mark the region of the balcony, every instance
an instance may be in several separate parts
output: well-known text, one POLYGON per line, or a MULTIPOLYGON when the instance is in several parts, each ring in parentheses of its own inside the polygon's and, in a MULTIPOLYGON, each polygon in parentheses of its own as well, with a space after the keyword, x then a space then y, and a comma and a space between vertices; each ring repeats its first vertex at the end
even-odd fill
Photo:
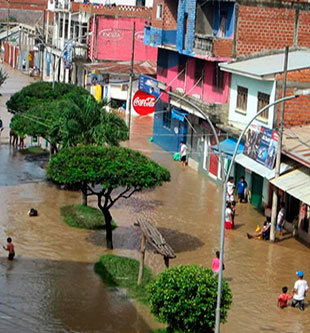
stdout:
POLYGON ((233 57, 233 39, 224 37, 218 37, 214 36, 195 33, 194 46, 193 50, 195 54, 200 55, 206 57, 211 57, 222 58, 228 60, 233 57))
POLYGON ((210 35, 197 34, 196 32, 194 39, 194 52, 200 54, 202 54, 208 56, 212 56, 213 54, 213 45, 214 37, 210 35))
POLYGON ((175 30, 166 30, 154 27, 148 24, 146 24, 144 28, 144 43, 147 45, 157 47, 165 47, 175 49, 176 47, 176 37, 177 31, 175 30))

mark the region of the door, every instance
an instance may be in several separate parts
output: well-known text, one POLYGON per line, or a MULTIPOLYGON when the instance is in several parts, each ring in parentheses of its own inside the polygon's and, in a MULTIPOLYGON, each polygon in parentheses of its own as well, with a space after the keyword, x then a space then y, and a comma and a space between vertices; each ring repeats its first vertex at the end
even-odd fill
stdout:
POLYGON ((241 176, 245 176, 245 169, 242 165, 238 164, 236 164, 235 173, 235 183, 236 185, 239 180, 241 176))
POLYGON ((210 158, 209 173, 210 173, 215 176, 217 177, 218 175, 218 155, 217 155, 212 151, 211 150, 210 158))
POLYGON ((260 208, 261 206, 262 199, 263 183, 263 178, 255 173, 253 171, 252 176, 252 185, 251 198, 251 202, 256 208, 260 208))

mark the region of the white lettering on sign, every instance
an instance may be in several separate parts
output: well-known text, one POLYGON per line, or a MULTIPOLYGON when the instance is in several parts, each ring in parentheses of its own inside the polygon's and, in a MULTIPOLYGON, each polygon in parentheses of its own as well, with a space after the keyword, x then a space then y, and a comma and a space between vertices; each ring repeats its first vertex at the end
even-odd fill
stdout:
POLYGON ((136 97, 133 102, 133 105, 136 106, 150 107, 154 107, 155 105, 155 98, 153 97, 149 97, 145 99, 142 99, 138 97, 136 97))
POLYGON ((105 29, 104 29, 99 32, 99 35, 104 38, 109 39, 119 40, 123 38, 123 35, 121 31, 117 29, 109 28, 105 29))

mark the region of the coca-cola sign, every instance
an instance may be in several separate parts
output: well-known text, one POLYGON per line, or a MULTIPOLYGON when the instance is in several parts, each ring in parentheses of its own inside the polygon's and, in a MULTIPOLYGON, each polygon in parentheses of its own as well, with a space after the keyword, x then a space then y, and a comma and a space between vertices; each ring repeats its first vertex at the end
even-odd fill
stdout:
POLYGON ((133 98, 133 107, 136 112, 140 115, 145 115, 153 113, 155 110, 155 103, 156 99, 155 97, 144 92, 140 90, 138 90, 135 94, 133 98))

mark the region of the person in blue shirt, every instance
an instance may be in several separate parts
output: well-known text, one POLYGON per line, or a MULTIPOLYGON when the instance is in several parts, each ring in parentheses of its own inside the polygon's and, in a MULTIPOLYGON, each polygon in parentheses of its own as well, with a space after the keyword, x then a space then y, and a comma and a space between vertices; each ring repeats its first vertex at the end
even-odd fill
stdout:
POLYGON ((245 201, 245 191, 247 187, 247 184, 243 175, 242 177, 241 175, 240 179, 237 184, 237 190, 238 198, 240 203, 245 201))

